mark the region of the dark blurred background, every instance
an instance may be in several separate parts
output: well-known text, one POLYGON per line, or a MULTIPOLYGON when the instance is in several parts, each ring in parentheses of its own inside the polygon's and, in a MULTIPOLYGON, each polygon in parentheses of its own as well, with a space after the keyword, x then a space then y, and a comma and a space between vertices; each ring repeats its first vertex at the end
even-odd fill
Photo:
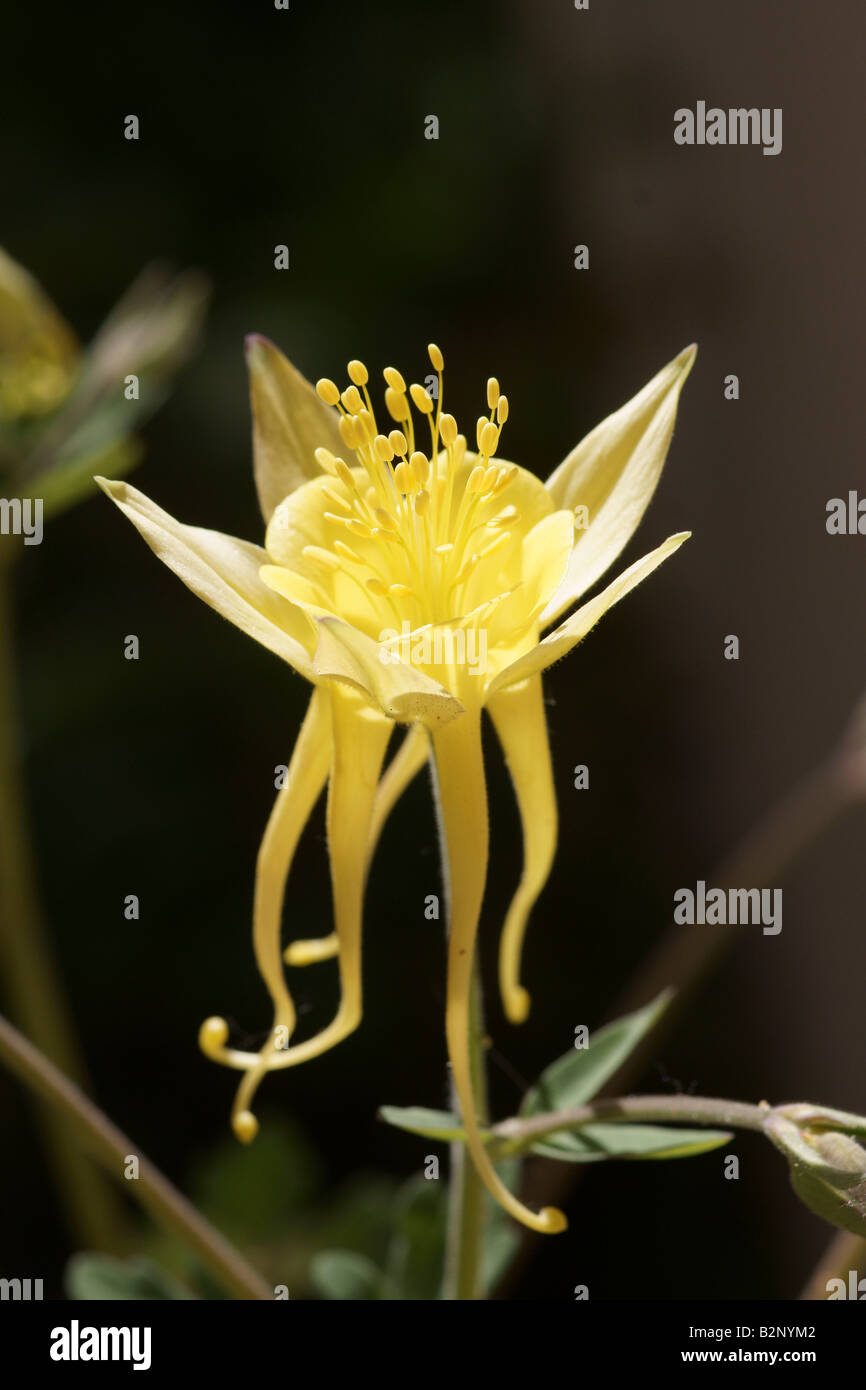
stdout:
MULTIPOLYGON (((673 889, 695 883, 830 747, 866 683, 863 631, 864 538, 826 535, 825 502, 865 483, 862 461, 862 6, 609 0, 578 13, 569 0, 293 5, 287 13, 261 4, 13 8, 4 16, 2 93, 3 244, 37 276, 84 340, 146 261, 203 267, 215 289, 202 347, 149 427, 136 484, 178 518, 259 541, 242 340, 252 330, 271 336, 308 376, 341 375, 349 357, 421 376, 429 339, 445 350, 449 407, 471 425, 493 372, 512 403, 504 453, 545 476, 577 440, 693 339, 700 345, 662 485, 626 560, 686 527, 695 538, 547 679, 562 828, 557 865, 530 929, 525 968, 535 1010, 522 1030, 506 1025, 493 992, 496 937, 519 865, 519 828, 505 772, 491 741, 493 852, 484 934, 495 1111, 512 1114, 524 1082, 570 1046, 577 1023, 596 1024, 671 917, 673 889), (698 102, 784 109, 784 152, 674 145, 673 111, 698 102), (590 791, 573 790, 574 764, 590 765, 590 791), (275 244, 289 244, 291 270, 273 269, 275 244), (574 244, 590 246, 590 270, 573 269, 574 244), (723 399, 725 374, 740 376, 740 401, 723 399), (140 141, 122 138, 126 114, 140 116, 140 141), (740 661, 722 658, 729 633, 740 636, 740 661), (423 138, 426 114, 440 118, 438 142, 423 138)), ((100 1104, 181 1186, 199 1196, 216 1182, 262 1187, 262 1161, 226 1137, 235 1076, 203 1060, 195 1041, 202 1018, 225 1013, 250 1040, 262 1038, 271 1015, 251 957, 250 912, 256 846, 309 694, 301 680, 187 593, 95 489, 93 498, 54 522, 18 568, 25 763, 45 906, 100 1104), (123 920, 127 893, 141 895, 141 921, 123 920), (140 636, 141 660, 122 659, 127 633, 140 636)), ((441 889, 427 778, 420 777, 387 830, 371 876, 366 915, 366 1021, 350 1042, 262 1087, 260 1144, 279 1133, 268 1182, 280 1188, 287 1249, 317 1211, 323 1222, 360 1185, 367 1202, 419 1169, 430 1145, 377 1123, 377 1105, 445 1103, 443 925, 424 920, 424 897, 441 889)), ((859 814, 816 844, 786 879, 782 935, 748 932, 649 1074, 647 1085, 755 1100, 809 1099, 864 1112, 863 964, 864 816, 859 814)), ((791 1297, 832 1233, 791 1194, 781 1159, 755 1136, 742 1136, 740 1182, 723 1181, 721 1152, 681 1164, 595 1165, 576 1191, 568 1236, 538 1244, 511 1296, 566 1300, 580 1281, 594 1298, 791 1297)), ((2 1265, 60 1286, 71 1242, 53 1198, 27 1100, 0 1075, 2 1265)), ((288 907, 293 936, 327 932, 330 908, 321 810, 295 862, 288 907)), ((295 974, 305 1030, 329 1018, 336 989, 332 964, 295 974)))

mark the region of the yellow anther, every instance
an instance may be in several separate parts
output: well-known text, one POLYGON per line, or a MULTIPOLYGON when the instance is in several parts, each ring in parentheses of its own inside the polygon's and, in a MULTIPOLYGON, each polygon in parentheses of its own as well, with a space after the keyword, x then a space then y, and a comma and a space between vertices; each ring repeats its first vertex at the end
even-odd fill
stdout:
POLYGON ((467 438, 463 435, 459 433, 454 443, 453 450, 455 466, 458 466, 462 461, 467 449, 467 438))
POLYGON ((364 499, 371 510, 374 510, 378 503, 379 494, 373 485, 369 485, 366 489, 364 495, 364 499))
POLYGON ((393 529, 387 529, 379 527, 374 529, 373 534, 373 539, 378 543, 379 541, 386 542, 401 549, 405 549, 404 544, 398 532, 393 529))
POLYGON ((486 471, 485 467, 481 465, 476 465, 472 470, 467 481, 465 492, 470 495, 480 491, 486 471))
POLYGON ((482 548, 478 554, 480 560, 486 559, 504 546, 510 538, 509 532, 504 530, 482 548))
POLYGON ((410 465, 419 485, 424 486, 429 475, 430 467, 430 462, 425 454, 421 451, 414 451, 409 460, 410 465))
POLYGON ((340 568, 338 560, 332 552, 314 545, 306 545, 302 551, 302 556, 311 563, 329 571, 334 571, 340 568))
POLYGON ((315 448, 314 457, 324 471, 333 475, 336 473, 336 460, 334 455, 327 449, 323 447, 315 448))
POLYGON ((387 588, 377 577, 371 577, 366 580, 366 586, 370 592, 379 597, 384 597, 387 593, 387 588))
POLYGON ((344 559, 354 563, 362 563, 361 558, 353 549, 340 539, 333 541, 333 550, 344 559))
POLYGON ((498 495, 508 484, 516 474, 518 470, 516 465, 511 465, 500 468, 498 479, 492 489, 492 495, 498 495))
POLYGON ((499 430, 497 426, 491 422, 488 421, 481 433, 480 444, 480 448, 485 457, 491 457, 495 452, 499 439, 499 430))
POLYGON ((436 546, 434 549, 436 554, 443 556, 450 554, 453 551, 454 547, 453 543, 449 542, 436 546))
POLYGON ((492 494, 492 490, 498 479, 499 473, 499 468, 495 465, 489 465, 485 472, 483 482, 480 491, 483 493, 488 493, 492 494))
POLYGON ((479 452, 482 452, 482 442, 483 431, 489 422, 487 416, 479 416, 476 422, 476 445, 479 452))
POLYGON ((381 507, 376 507, 374 514, 381 527, 386 531, 391 532, 396 530, 396 523, 394 519, 388 511, 381 507))
POLYGON ((344 406, 349 413, 354 414, 359 413, 363 405, 363 400, 356 386, 352 385, 343 391, 340 398, 344 406))
POLYGON ((348 363, 347 372, 352 383, 358 386, 362 386, 366 384, 369 378, 366 366, 360 360, 354 359, 348 363))
POLYGON ((409 389, 412 400, 418 410, 424 414, 430 414, 433 410, 433 401, 428 391, 417 383, 413 383, 409 389))
POLYGON ((407 494, 416 490, 416 480, 413 472, 405 461, 401 461, 397 465, 394 471, 394 477, 397 488, 400 493, 407 494))
POLYGON ((414 508, 417 515, 422 516, 428 512, 431 500, 430 495, 426 490, 422 490, 415 495, 414 504, 414 508))
POLYGON ((490 410, 494 410, 500 398, 500 390, 498 380, 494 377, 490 377, 487 383, 487 402, 490 410))
POLYGON ((347 448, 351 450, 356 450, 363 441, 359 437, 359 433, 357 423, 355 417, 341 416, 338 427, 342 439, 347 448))
POLYGON ((394 458, 395 451, 388 437, 380 434, 376 438, 374 442, 377 454, 381 461, 388 463, 394 458))
MULTIPOLYGON (((348 514, 352 512, 352 505, 338 493, 325 485, 322 489, 323 494, 335 505, 348 514)), ((343 463, 344 469, 346 466, 342 460, 335 460, 335 472, 337 463, 343 463)))
POLYGON ((232 1117, 232 1127, 237 1138, 247 1145, 255 1138, 259 1128, 258 1122, 250 1110, 241 1110, 232 1117))
POLYGON ((370 539, 372 536, 372 529, 365 523, 359 519, 352 517, 348 517, 343 524, 353 535, 362 539, 370 539))
POLYGON ((406 453, 408 446, 406 438, 403 432, 399 430, 392 430, 389 434, 388 439, 395 455, 402 456, 406 453))
POLYGON ((337 458, 335 462, 336 473, 339 479, 348 487, 353 490, 356 490, 353 476, 349 467, 342 458, 337 458))
POLYGON ((429 343, 427 350, 430 361, 435 371, 440 372, 444 369, 444 359, 441 351, 435 343, 429 343))
POLYGON ((506 423, 509 413, 509 405, 507 396, 503 395, 498 400, 496 409, 498 422, 501 428, 506 423))
POLYGON ((440 431, 443 442, 447 447, 452 445, 456 439, 458 434, 457 423, 455 419, 452 415, 446 413, 441 416, 440 423, 440 431))
POLYGON ((383 372, 384 378, 388 387, 401 394, 405 394, 406 390, 406 384, 404 379, 399 371, 392 367, 386 367, 383 372))
POLYGON ((316 391, 320 398, 327 404, 332 406, 336 406, 340 399, 340 393, 335 383, 331 380, 327 378, 321 378, 316 385, 316 391))
POLYGON ((509 526, 513 521, 517 519, 519 514, 517 509, 514 505, 510 505, 487 523, 490 528, 497 528, 509 526))
POLYGON ((416 593, 408 586, 402 583, 395 583, 388 586, 388 594, 393 597, 398 598, 414 598, 416 593))
POLYGON ((405 394, 389 386, 386 390, 384 396, 386 408, 393 419, 398 423, 409 418, 409 404, 405 394))
POLYGON ((359 423, 359 427, 365 437, 367 442, 371 442, 375 440, 377 433, 375 420, 371 412, 364 406, 359 412, 356 418, 359 423))

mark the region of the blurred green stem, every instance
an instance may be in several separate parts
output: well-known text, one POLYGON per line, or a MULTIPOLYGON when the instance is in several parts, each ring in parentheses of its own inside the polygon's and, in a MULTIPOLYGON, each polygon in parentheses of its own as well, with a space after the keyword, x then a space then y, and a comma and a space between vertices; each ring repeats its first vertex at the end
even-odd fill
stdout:
MULTIPOLYGON (((484 1296, 482 1282, 483 1242, 487 1203, 486 1190, 463 1143, 451 1144, 450 1161, 450 1188, 443 1298, 447 1300, 476 1300, 484 1296)), ((476 1098, 479 1125, 487 1123, 487 1094, 483 1042, 483 1009, 480 976, 476 958, 474 970, 470 1022, 470 1047, 473 1091, 476 1098)), ((459 1113, 459 1103, 452 1085, 452 1103, 455 1113, 459 1113)))
MULTIPOLYGON (((14 648, 12 624, 12 562, 4 543, 4 552, 0 558, 0 978, 10 1011, 30 1038, 52 1059, 81 1081, 84 1071, 75 1034, 41 918, 18 759, 14 648)), ((123 1215, 111 1192, 92 1163, 73 1142, 69 1122, 49 1107, 39 1114, 47 1156, 75 1239, 89 1246, 109 1251, 117 1250, 123 1215)))
POLYGON ((132 1140, 119 1129, 65 1076, 0 1015, 0 1057, 11 1072, 51 1106, 52 1112, 61 1114, 79 1152, 80 1145, 119 1181, 124 1175, 130 1157, 138 1158, 138 1176, 127 1181, 127 1191, 164 1229, 190 1247, 226 1291, 238 1299, 270 1301, 274 1292, 247 1262, 136 1147, 132 1140))

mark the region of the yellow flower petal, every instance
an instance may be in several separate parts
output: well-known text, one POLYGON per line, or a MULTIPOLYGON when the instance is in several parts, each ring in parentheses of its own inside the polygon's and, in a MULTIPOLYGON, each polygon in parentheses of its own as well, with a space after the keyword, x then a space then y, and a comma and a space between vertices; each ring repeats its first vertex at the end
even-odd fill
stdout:
POLYGON ((470 1059, 471 997, 476 936, 486 880, 489 838, 487 798, 481 745, 480 712, 471 710, 464 717, 432 733, 443 843, 448 866, 449 930, 446 1017, 446 1035, 453 1080, 470 1153, 476 1169, 492 1196, 517 1220, 540 1233, 555 1233, 566 1228, 564 1215, 552 1207, 535 1214, 508 1191, 494 1169, 480 1135, 470 1059))
POLYGON ((401 796, 416 775, 429 760, 430 744, 426 728, 420 724, 414 724, 407 731, 399 749, 390 762, 381 780, 377 791, 370 831, 370 858, 373 856, 384 825, 401 796))
POLYGON ((259 571, 268 558, 264 549, 221 533, 182 525, 131 485, 96 477, 97 483, 134 525, 157 556, 205 603, 287 662, 310 681, 316 682, 311 657, 316 643, 315 628, 302 610, 274 593, 260 580, 259 571))
POLYGON ((582 606, 534 647, 500 672, 492 682, 487 692, 488 698, 495 693, 544 670, 567 653, 584 638, 605 612, 639 584, 683 543, 692 533, 685 532, 676 534, 624 571, 596 597, 582 606))
POLYGON ((390 719, 400 722, 419 722, 433 729, 463 713, 463 706, 443 687, 422 672, 398 660, 364 633, 334 617, 326 616, 319 619, 319 643, 315 653, 314 668, 317 675, 346 683, 358 690, 390 719), (383 663, 382 653, 390 659, 383 663))
MULTIPOLYGON (((406 733, 399 749, 392 759, 380 781, 375 798, 369 837, 369 857, 372 858, 385 823, 406 788, 427 760, 429 755, 429 738, 423 725, 415 724, 406 733)), ((335 932, 327 936, 292 942, 285 951, 285 962, 294 966, 304 966, 333 958, 338 952, 339 941, 335 932)))
POLYGON ((223 1020, 209 1020, 199 1037, 204 1050, 217 1061, 245 1071, 232 1111, 232 1123, 238 1137, 246 1141, 254 1136, 257 1126, 249 1107, 256 1090, 266 1071, 281 1070, 311 1060, 338 1044, 360 1024, 362 1007, 361 947, 363 902, 368 862, 369 832, 380 771, 392 724, 369 709, 354 693, 335 686, 328 693, 332 722, 332 761, 328 791, 327 829, 335 926, 338 939, 341 1001, 333 1021, 311 1039, 285 1048, 280 1037, 272 1037, 267 1053, 246 1053, 213 1045, 220 1040, 216 1028, 223 1020), (212 1027, 213 1039, 204 1032, 212 1027))
POLYGON ((520 883, 507 914, 500 942, 499 967, 500 989, 506 1015, 512 1023, 522 1023, 529 1014, 530 997, 520 983, 520 962, 523 942, 529 915, 547 880, 555 853, 557 840, 557 809, 540 674, 494 695, 488 706, 509 767, 521 816, 524 864, 520 883))
MULTIPOLYGON (((257 1083, 269 1068, 275 1044, 286 1047, 295 1027, 296 1015, 283 970, 280 941, 285 887, 298 841, 327 779, 331 756, 331 715, 327 691, 316 688, 294 748, 285 783, 278 794, 258 853, 253 914, 253 941, 256 960, 274 1006, 274 1024, 268 1040, 259 1053, 259 1065, 253 1067, 257 1083)), ((210 1017, 200 1030, 200 1044, 208 1057, 223 1064, 246 1069, 251 1054, 225 1048, 228 1026, 224 1019, 210 1017)), ((241 1122, 241 1138, 252 1138, 255 1130, 248 1122, 241 1122)))
POLYGON ((567 575, 540 618, 543 628, 556 619, 606 572, 633 535, 655 491, 672 437, 680 392, 693 363, 697 350, 692 344, 657 374, 632 400, 597 426, 567 457, 545 483, 557 507, 573 509, 582 505, 589 512, 587 529, 578 529, 567 575))
POLYGON ((316 448, 323 447, 338 455, 344 452, 337 424, 339 416, 318 397, 314 388, 275 346, 261 335, 251 335, 246 339, 253 427, 254 475, 262 514, 267 523, 278 504, 304 482, 322 475, 314 456, 316 448))

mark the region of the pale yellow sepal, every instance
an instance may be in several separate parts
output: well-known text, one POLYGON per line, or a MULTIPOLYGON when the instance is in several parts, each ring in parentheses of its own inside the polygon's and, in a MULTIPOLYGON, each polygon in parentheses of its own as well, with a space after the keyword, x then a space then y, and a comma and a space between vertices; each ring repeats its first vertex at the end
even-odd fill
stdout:
POLYGON ((261 547, 214 531, 182 525, 130 484, 98 477, 94 479, 133 524, 156 555, 205 603, 281 658, 309 680, 315 682, 312 658, 316 640, 315 627, 300 608, 273 592, 260 580, 259 571, 269 558, 261 547))
POLYGON ((317 395, 315 389, 275 346, 261 335, 250 335, 246 341, 246 358, 249 372, 253 433, 254 477, 262 514, 268 523, 277 505, 302 484, 322 474, 314 456, 316 448, 323 447, 338 455, 345 452, 338 429, 338 416, 317 395))
POLYGON ((634 534, 656 489, 672 436, 680 392, 694 361, 697 349, 693 344, 662 369, 631 401, 600 423, 564 460, 545 483, 557 508, 586 508, 586 529, 578 529, 566 576, 540 617, 543 628, 562 614, 608 570, 634 534))
POLYGON ((492 682, 487 692, 487 697, 544 670, 567 653, 582 640, 608 610, 647 577, 687 539, 691 533, 683 532, 670 537, 661 545, 626 569, 597 596, 582 606, 534 647, 502 671, 492 682))
POLYGON ((443 687, 422 672, 399 661, 390 660, 385 664, 381 659, 382 647, 356 628, 332 616, 324 616, 318 619, 319 640, 314 659, 314 669, 319 678, 325 677, 347 683, 359 691, 388 717, 399 722, 418 722, 433 730, 463 713, 463 705, 443 687))

